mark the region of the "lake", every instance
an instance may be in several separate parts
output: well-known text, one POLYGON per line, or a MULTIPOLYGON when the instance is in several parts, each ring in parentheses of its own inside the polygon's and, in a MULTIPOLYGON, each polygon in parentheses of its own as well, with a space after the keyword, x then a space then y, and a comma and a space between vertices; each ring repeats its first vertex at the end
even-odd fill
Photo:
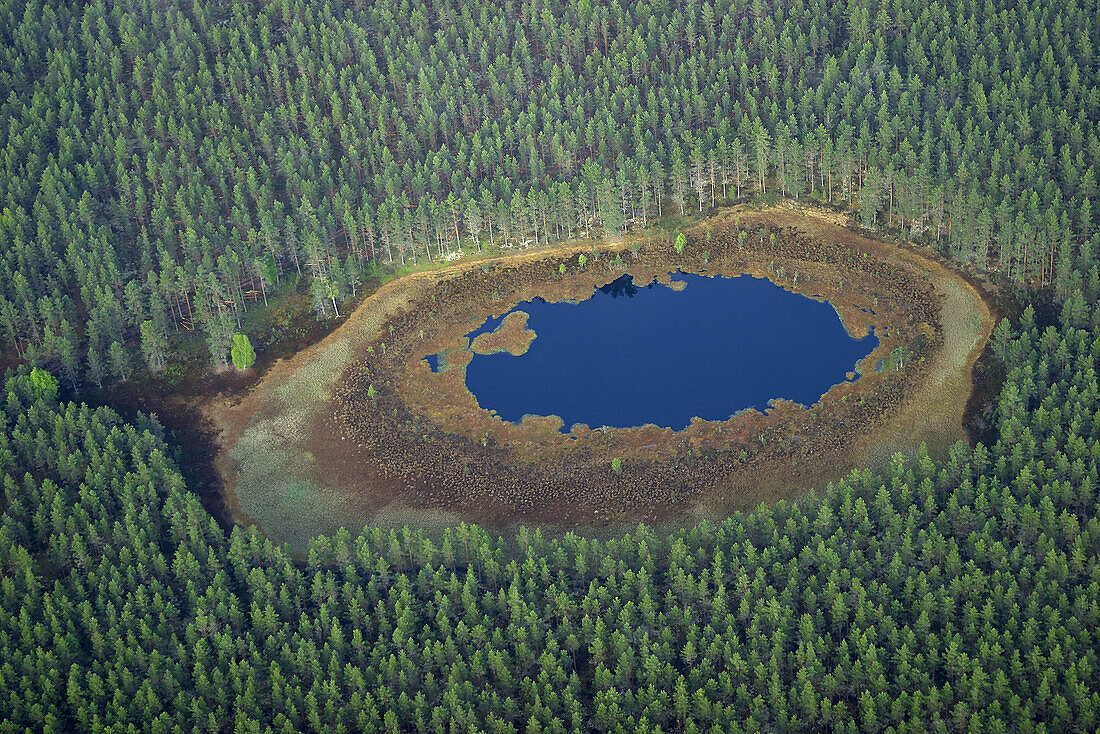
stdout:
MULTIPOLYGON (((578 422, 594 427, 631 427, 651 424, 680 430, 694 417, 721 421, 746 408, 764 409, 777 397, 810 406, 855 368, 879 343, 873 332, 862 340, 852 339, 831 304, 786 291, 768 280, 744 276, 733 278, 674 273, 677 289, 654 282, 638 286, 628 274, 596 290, 590 299, 577 303, 549 303, 537 298, 511 309, 529 314, 527 325, 536 335, 527 352, 517 357, 505 352, 474 356, 466 368, 466 385, 483 409, 496 411, 505 421, 518 422, 526 415, 557 415, 563 419, 565 432, 578 422)), ((493 332, 509 314, 489 319, 468 337, 493 332)), ((441 360, 433 354, 432 370, 441 369, 441 360)))

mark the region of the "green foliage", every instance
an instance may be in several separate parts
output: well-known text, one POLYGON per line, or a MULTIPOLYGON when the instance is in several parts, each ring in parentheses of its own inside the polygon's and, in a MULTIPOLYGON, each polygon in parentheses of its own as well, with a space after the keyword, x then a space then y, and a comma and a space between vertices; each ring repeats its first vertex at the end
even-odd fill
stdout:
POLYGON ((140 329, 141 349, 147 365, 152 372, 159 372, 164 368, 167 358, 167 341, 163 332, 150 320, 144 320, 141 325, 140 329))
POLYGON ((368 385, 367 394, 368 397, 373 398, 377 396, 378 392, 373 383, 368 385))
POLYGON ((605 236, 748 197, 808 197, 857 214, 860 222, 932 242, 957 261, 995 270, 1008 280, 1054 286, 1060 299, 1087 287, 1098 246, 1095 203, 1100 169, 1098 16, 1089 5, 1043 1, 1003 9, 998 5, 840 0, 744 10, 738 3, 573 3, 551 0, 534 10, 478 0, 408 9, 399 3, 334 1, 322 14, 304 0, 276 4, 212 3, 166 12, 161 2, 73 4, 47 0, 28 13, 17 3, 0 3, 0 117, 21 134, 0 135, 0 343, 49 364, 66 383, 102 382, 113 342, 157 365, 138 329, 149 319, 163 335, 196 333, 206 340, 214 366, 229 362, 232 334, 250 309, 304 277, 318 318, 337 317, 367 271, 384 274, 450 257, 466 246, 498 250, 605 236))
POLYGON ((1100 580, 1100 390, 1094 341, 1087 331, 1022 322, 1002 337, 1009 367, 991 446, 955 445, 945 461, 896 455, 880 473, 857 472, 823 493, 687 528, 659 531, 642 525, 604 540, 521 529, 509 538, 464 524, 437 533, 374 528, 315 539, 302 560, 252 529, 221 530, 182 481, 156 421, 140 416, 129 426, 107 409, 35 403, 29 379, 11 378, 0 406, 0 486, 5 494, 0 514, 0 660, 1 729, 90 731, 97 720, 120 730, 371 730, 416 731, 416 721, 463 719, 479 728, 521 731, 534 719, 555 730, 774 731, 955 731, 1094 731, 1100 723, 1100 668, 1093 664, 1100 637, 1096 590, 1100 580))
POLYGON ((578 257, 578 263, 580 268, 584 268, 585 264, 586 264, 588 259, 585 254, 581 253, 578 257))
POLYGON ((32 369, 27 378, 31 389, 35 397, 40 399, 53 400, 57 397, 59 386, 57 379, 47 371, 37 367, 32 369))
POLYGON ((124 382, 128 380, 132 372, 132 367, 130 357, 120 341, 113 341, 108 350, 108 360, 111 373, 116 379, 124 382))
POLYGON ((279 278, 279 272, 277 263, 272 255, 269 253, 261 257, 257 262, 259 273, 266 283, 275 283, 279 278))
POLYGON ((682 253, 685 247, 686 243, 686 238, 683 232, 677 234, 674 245, 674 247, 677 253, 680 254, 682 253))
POLYGON ((559 275, 564 276, 566 272, 566 267, 565 263, 560 263, 558 269, 559 275))
POLYGON ((253 366, 256 360, 256 354, 247 335, 241 334, 235 334, 233 337, 233 345, 231 353, 231 358, 234 365, 238 370, 244 370, 253 366))
POLYGON ((895 371, 899 371, 904 368, 911 358, 911 350, 901 346, 896 346, 890 353, 890 360, 894 367, 895 371))
POLYGON ((615 457, 612 459, 611 466, 612 472, 619 475, 622 471, 622 459, 619 457, 615 457))
POLYGON ((317 316, 336 316, 363 274, 441 260, 464 245, 515 248, 604 235, 741 198, 812 197, 1014 282, 1046 286, 1056 305, 997 328, 993 351, 1004 378, 986 445, 954 447, 946 461, 898 457, 880 473, 858 472, 820 494, 676 531, 641 527, 608 540, 527 532, 500 538, 466 524, 437 534, 373 528, 316 539, 306 559, 294 559, 255 529, 223 531, 186 488, 157 422, 140 416, 129 426, 108 410, 34 402, 59 386, 44 369, 8 380, 0 420, 0 731, 424 730, 551 731, 1097 731, 1100 727, 1100 512, 1097 179, 1100 168, 1098 16, 1092 4, 812 0, 790 3, 428 3, 135 3, 0 3, 0 339, 7 350, 51 369, 68 384, 128 378, 136 348, 153 370, 167 358, 167 334, 201 333, 215 365, 228 362, 241 318, 272 287, 306 279, 317 316))

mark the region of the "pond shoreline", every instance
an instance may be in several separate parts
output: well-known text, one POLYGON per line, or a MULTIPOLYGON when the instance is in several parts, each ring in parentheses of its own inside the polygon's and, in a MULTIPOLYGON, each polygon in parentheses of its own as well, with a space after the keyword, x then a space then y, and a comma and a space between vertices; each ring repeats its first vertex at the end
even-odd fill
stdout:
POLYGON ((903 441, 936 438, 936 452, 964 437, 962 414, 971 393, 968 376, 992 326, 992 315, 977 291, 959 275, 915 251, 872 240, 829 221, 831 215, 780 206, 762 211, 740 206, 692 227, 683 255, 654 238, 607 244, 528 253, 409 276, 383 286, 331 336, 280 364, 235 405, 231 401, 211 402, 206 412, 222 433, 218 469, 240 504, 234 508, 237 520, 255 519, 271 536, 292 541, 342 525, 477 522, 498 528, 519 522, 565 527, 600 527, 676 517, 718 516, 765 501, 791 497, 835 479, 876 454, 867 443, 912 420, 912 409, 935 411, 942 419, 903 433, 903 441), (511 427, 478 408, 467 390, 424 386, 433 374, 422 357, 455 347, 455 336, 470 332, 471 303, 481 302, 496 316, 533 295, 565 300, 591 293, 594 282, 619 269, 645 279, 668 273, 669 267, 764 276, 791 290, 826 298, 843 311, 850 334, 865 333, 872 320, 861 308, 877 296, 875 321, 890 320, 890 335, 871 356, 877 361, 900 344, 926 360, 836 386, 811 410, 780 402, 766 416, 751 410, 724 422, 697 422, 680 432, 652 427, 591 432, 580 439, 563 439, 552 419, 530 419, 511 427), (943 345, 938 288, 948 282, 953 293, 952 309, 966 303, 979 308, 968 353, 937 363, 943 345), (951 367, 952 375, 936 392, 914 390, 930 371, 951 367), (615 457, 622 457, 619 473, 610 469, 615 457))
MULTIPOLYGON (((695 419, 722 421, 749 408, 766 412, 772 399, 787 399, 805 406, 814 405, 833 385, 856 379, 856 373, 873 369, 874 364, 861 364, 879 342, 878 336, 851 337, 837 308, 821 297, 791 292, 762 277, 686 273, 679 270, 651 279, 608 273, 585 298, 551 303, 539 298, 518 304, 498 322, 492 318, 467 335, 474 356, 465 367, 428 355, 432 369, 465 369, 464 382, 481 406, 495 408, 500 416, 515 426, 527 415, 563 417, 562 431, 571 432, 571 426, 619 430, 650 425, 681 431, 695 419), (491 335, 503 347, 485 349, 491 335), (484 360, 478 355, 500 353, 484 360)), ((462 347, 457 344, 445 352, 453 357, 462 347)))

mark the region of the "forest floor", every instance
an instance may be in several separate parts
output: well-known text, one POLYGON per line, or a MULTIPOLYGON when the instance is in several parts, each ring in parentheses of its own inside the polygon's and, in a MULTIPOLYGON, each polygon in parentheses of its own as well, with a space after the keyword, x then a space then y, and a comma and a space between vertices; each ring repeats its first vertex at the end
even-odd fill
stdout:
MULTIPOLYGON (((464 390, 432 388, 422 356, 452 342, 474 315, 461 295, 476 281, 483 301, 491 284, 500 283, 478 318, 501 313, 529 294, 556 288, 562 297, 588 290, 608 269, 556 279, 558 264, 583 254, 610 269, 612 257, 624 269, 655 273, 673 264, 667 238, 645 237, 526 250, 485 260, 451 264, 406 275, 382 284, 326 338, 272 364, 250 389, 206 400, 199 407, 218 437, 217 471, 224 484, 227 507, 236 522, 257 522, 269 536, 300 549, 315 534, 366 524, 440 526, 470 520, 498 528, 522 522, 561 528, 613 529, 625 524, 717 517, 767 501, 795 497, 861 467, 886 462, 895 451, 914 452, 925 442, 935 456, 967 437, 964 425, 974 366, 991 332, 995 316, 979 288, 930 253, 871 239, 848 228, 848 217, 821 208, 785 203, 765 209, 743 206, 725 210, 690 227, 694 243, 709 242, 713 231, 730 232, 746 223, 793 232, 836 261, 845 258, 862 267, 849 253, 875 258, 902 283, 923 281, 937 305, 935 318, 911 316, 907 334, 914 338, 922 328, 932 336, 920 364, 894 375, 889 370, 834 389, 813 409, 781 405, 764 416, 754 411, 725 423, 701 422, 680 433, 652 427, 591 433, 582 452, 563 449, 554 419, 530 419, 517 426, 489 421, 464 390), (621 477, 606 470, 611 456, 624 451, 626 470, 621 477), (660 494, 659 487, 680 484, 694 489, 677 497, 660 494), (363 397, 377 379, 378 400, 363 397)), ((802 288, 827 295, 834 304, 860 288, 825 288, 830 276, 820 263, 797 261, 804 272, 802 288)), ((749 272, 761 268, 761 257, 738 259, 739 246, 729 240, 712 245, 718 260, 726 251, 727 267, 749 272)), ((864 330, 856 296, 848 296, 845 323, 851 332, 864 330)), ((782 282, 782 259, 771 258, 763 275, 782 282)), ((867 279, 860 297, 879 287, 867 279)), ((878 362, 892 344, 888 342, 874 354, 878 362)))

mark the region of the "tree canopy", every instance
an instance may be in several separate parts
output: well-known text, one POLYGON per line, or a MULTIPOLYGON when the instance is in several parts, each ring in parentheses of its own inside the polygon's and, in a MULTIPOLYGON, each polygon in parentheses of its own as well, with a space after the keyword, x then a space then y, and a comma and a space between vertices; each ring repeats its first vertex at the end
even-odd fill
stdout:
POLYGON ((231 358, 234 365, 238 370, 244 370, 252 367, 256 360, 256 354, 247 335, 243 334, 235 334, 233 337, 233 345, 231 353, 231 358))
POLYGON ((312 2, 167 4, 151 1, 74 3, 0 1, 0 340, 74 384, 127 373, 107 368, 113 344, 142 354, 152 370, 164 366, 156 340, 195 330, 204 336, 214 365, 225 365, 245 311, 304 277, 318 316, 334 316, 370 269, 438 259, 458 250, 526 246, 574 236, 601 236, 754 194, 809 197, 856 212, 861 222, 934 242, 959 262, 990 268, 1016 281, 1055 285, 1063 297, 1092 275, 1072 268, 1076 255, 1097 251, 1094 204, 1100 155, 1097 12, 1088 4, 891 0, 827 0, 591 3, 586 0, 312 2))
POLYGON ((1100 146, 1096 3, 896 0, 677 1, 505 0, 207 2, 0 0, 0 340, 28 365, 7 376, 0 416, 0 731, 637 731, 1052 732, 1100 730, 1100 385, 1100 246, 1094 213, 1100 146), (247 310, 301 281, 319 318, 337 316, 365 273, 469 250, 502 249, 618 233, 749 196, 810 198, 855 213, 860 223, 937 245, 948 257, 1042 292, 1038 305, 996 328, 991 369, 1003 376, 986 444, 953 446, 947 459, 896 456, 882 472, 860 471, 810 497, 676 530, 640 527, 606 539, 522 529, 501 537, 465 524, 439 531, 368 528, 316 539, 303 559, 265 539, 257 528, 221 529, 185 484, 161 424, 55 399, 60 387, 131 378, 136 364, 163 369, 177 334, 201 334, 214 365, 227 365, 247 310))
POLYGON ((1038 325, 1030 308, 1016 328, 1001 327, 995 348, 1007 371, 991 446, 956 444, 947 461, 897 455, 883 474, 861 471, 819 494, 671 533, 642 526, 607 540, 522 529, 505 538, 465 524, 438 533, 370 528, 316 539, 303 560, 266 540, 255 527, 224 533, 185 487, 156 420, 142 417, 129 426, 110 411, 37 398, 27 377, 10 377, 0 417, 0 479, 4 488, 0 540, 0 728, 9 731, 173 730, 318 731, 521 731, 957 731, 1094 731, 1100 724, 1100 519, 1096 491, 1100 466, 1100 390, 1096 378, 1100 341, 1085 327, 1038 325))

